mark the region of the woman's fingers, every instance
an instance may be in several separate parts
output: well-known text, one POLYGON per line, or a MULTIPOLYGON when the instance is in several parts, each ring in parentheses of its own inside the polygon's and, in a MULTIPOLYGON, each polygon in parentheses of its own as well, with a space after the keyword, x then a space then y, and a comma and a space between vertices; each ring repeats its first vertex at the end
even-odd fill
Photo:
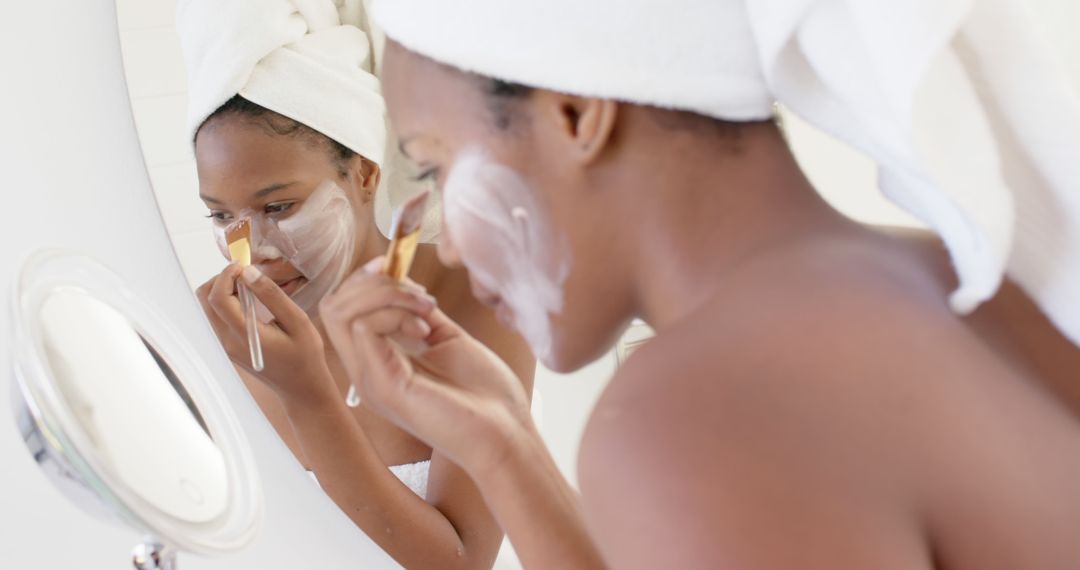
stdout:
POLYGON ((249 288, 256 298, 267 308, 283 331, 291 336, 309 326, 310 320, 307 314, 275 283, 264 275, 254 266, 249 266, 243 269, 242 275, 243 281, 249 288))
POLYGON ((386 341, 392 341, 396 348, 407 354, 415 354, 427 349, 427 345, 424 339, 430 334, 431 330, 424 320, 407 310, 391 307, 369 313, 359 318, 344 322, 339 321, 331 322, 326 321, 326 331, 331 343, 337 352, 347 375, 354 384, 361 385, 370 364, 355 350, 355 330, 364 330, 386 341))
POLYGON ((246 338, 237 337, 238 331, 229 326, 217 313, 211 304, 209 298, 210 292, 217 278, 215 277, 199 288, 196 292, 197 297, 206 317, 219 341, 230 358, 235 361, 247 361, 247 351, 246 338))
POLYGON ((365 364, 365 374, 358 384, 362 399, 380 413, 416 437, 439 451, 469 472, 488 469, 506 455, 506 442, 514 440, 509 434, 512 423, 497 418, 510 418, 510 414, 495 411, 490 400, 481 395, 429 377, 417 371, 407 359, 386 338, 376 334, 357 323, 351 328, 352 349, 365 364))
POLYGON ((447 387, 437 388, 437 383, 416 374, 408 359, 384 336, 369 329, 362 323, 358 322, 351 326, 352 348, 364 366, 363 378, 359 379, 358 386, 364 399, 376 405, 384 412, 404 421, 407 427, 415 426, 415 414, 430 411, 431 403, 409 399, 417 396, 423 399, 445 399, 447 387))
POLYGON ((352 320, 351 325, 359 324, 372 333, 386 336, 398 334, 404 334, 405 336, 423 339, 432 331, 424 320, 411 311, 398 308, 391 307, 378 310, 352 320))
POLYGON ((425 292, 423 288, 411 281, 398 282, 384 275, 367 273, 361 270, 350 276, 334 294, 327 297, 320 303, 320 314, 329 331, 336 330, 338 335, 344 335, 343 328, 347 328, 353 321, 370 313, 389 307, 398 308, 413 312, 426 323, 426 327, 416 327, 430 329, 431 334, 428 340, 435 343, 449 340, 461 333, 460 327, 439 310, 435 299, 425 292))
POLYGON ((361 279, 353 279, 339 287, 338 291, 326 297, 320 304, 320 314, 324 320, 335 320, 346 322, 373 311, 388 307, 395 307, 412 311, 419 314, 423 314, 432 310, 436 304, 433 297, 413 289, 408 286, 381 275, 369 275, 361 279))
POLYGON ((236 331, 244 331, 243 313, 238 299, 235 294, 236 282, 241 270, 237 264, 230 264, 215 278, 207 296, 208 303, 212 310, 223 323, 236 331))
POLYGON ((206 317, 217 337, 222 341, 227 337, 232 336, 232 331, 224 321, 219 317, 214 309, 211 305, 208 298, 210 290, 213 284, 213 279, 199 288, 196 292, 197 297, 206 317))

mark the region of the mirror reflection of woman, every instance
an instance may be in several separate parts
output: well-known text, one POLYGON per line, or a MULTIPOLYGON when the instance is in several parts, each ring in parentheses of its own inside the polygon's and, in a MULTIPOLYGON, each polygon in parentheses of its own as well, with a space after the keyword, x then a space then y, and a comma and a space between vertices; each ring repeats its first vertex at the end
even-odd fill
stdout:
MULTIPOLYGON (((377 204, 395 190, 395 199, 408 190, 396 147, 388 147, 385 112, 374 67, 380 42, 366 31, 361 2, 265 0, 193 1, 180 2, 179 28, 189 69, 190 131, 195 149, 200 193, 221 239, 225 227, 243 216, 253 220, 253 290, 274 322, 261 326, 265 369, 251 371, 243 319, 235 290, 242 268, 232 264, 197 291, 209 319, 251 393, 279 435, 340 508, 379 545, 407 568, 490 568, 503 536, 468 474, 415 437, 361 405, 353 409, 344 404, 349 382, 334 347, 326 341, 326 323, 319 313, 335 312, 324 300, 346 274, 386 251, 389 242, 376 225, 377 204)), ((492 311, 471 298, 466 272, 442 267, 432 245, 420 245, 412 271, 420 304, 405 296, 375 300, 415 310, 438 304, 457 322, 497 354, 513 370, 523 390, 530 392, 535 362, 518 336, 499 325, 492 311)))
MULTIPOLYGON (((344 362, 374 407, 442 451, 473 475, 527 568, 938 569, 1080 568, 1080 194, 1080 105, 1048 58, 1021 1, 796 2, 681 0, 656 6, 617 0, 476 0, 381 0, 374 15, 389 37, 383 80, 390 116, 405 148, 443 191, 442 258, 468 267, 478 295, 507 312, 545 364, 561 372, 577 369, 604 352, 635 315, 659 333, 616 373, 593 412, 579 455, 580 502, 555 467, 528 415, 524 394, 507 369, 436 308, 400 314, 361 306, 347 326, 332 326, 331 342, 353 348, 344 362), (771 117, 774 99, 876 158, 885 188, 938 233, 869 227, 841 216, 816 193, 771 117), (415 317, 428 323, 430 350, 410 362, 384 335, 415 335, 415 317)), ((409 291, 371 270, 350 278, 336 295, 371 298, 409 291)))

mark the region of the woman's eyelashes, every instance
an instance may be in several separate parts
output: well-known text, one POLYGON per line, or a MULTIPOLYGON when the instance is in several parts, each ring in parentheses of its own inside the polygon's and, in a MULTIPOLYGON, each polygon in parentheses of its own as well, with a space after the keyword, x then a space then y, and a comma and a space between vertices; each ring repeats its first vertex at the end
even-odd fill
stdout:
POLYGON ((417 175, 413 177, 413 181, 421 185, 424 190, 435 192, 438 188, 439 169, 436 167, 431 167, 425 169, 417 175))
MULTIPOLYGON (((297 202, 293 201, 287 202, 277 202, 268 204, 263 207, 264 214, 274 217, 281 217, 281 215, 291 211, 297 202)), ((234 219, 233 214, 225 211, 211 211, 206 217, 211 219, 216 223, 226 223, 230 222, 234 219)))
POLYGON ((212 219, 216 223, 223 223, 231 221, 232 217, 228 212, 220 211, 212 211, 205 217, 212 219))
POLYGON ((427 182, 434 183, 438 176, 438 167, 429 167, 423 169, 419 174, 413 177, 414 182, 427 182))
POLYGON ((294 200, 289 202, 278 202, 267 204, 264 208, 264 212, 268 215, 277 215, 285 213, 291 210, 296 203, 294 200))

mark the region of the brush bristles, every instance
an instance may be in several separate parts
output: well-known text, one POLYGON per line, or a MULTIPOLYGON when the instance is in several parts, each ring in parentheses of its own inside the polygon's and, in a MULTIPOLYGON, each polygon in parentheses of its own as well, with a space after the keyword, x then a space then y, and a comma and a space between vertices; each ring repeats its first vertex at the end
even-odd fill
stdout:
POLYGON ((410 198, 397 210, 392 228, 392 238, 384 270, 386 274, 399 281, 404 280, 408 273, 415 255, 426 205, 431 192, 425 191, 410 198))
POLYGON ((392 238, 400 238, 419 231, 423 221, 426 205, 430 195, 430 191, 423 191, 411 197, 398 209, 394 218, 392 238))
POLYGON ((251 265, 250 226, 249 220, 244 219, 239 221, 229 228, 226 233, 226 239, 231 260, 239 263, 243 266, 251 265))

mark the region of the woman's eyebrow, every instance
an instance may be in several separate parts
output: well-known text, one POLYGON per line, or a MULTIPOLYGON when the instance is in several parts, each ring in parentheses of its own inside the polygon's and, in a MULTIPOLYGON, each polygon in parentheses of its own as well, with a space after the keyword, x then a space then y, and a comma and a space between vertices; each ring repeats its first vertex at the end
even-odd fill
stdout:
POLYGON ((273 184, 273 185, 263 188, 254 193, 254 198, 262 198, 270 194, 284 189, 296 184, 298 183, 294 181, 293 182, 273 184))

